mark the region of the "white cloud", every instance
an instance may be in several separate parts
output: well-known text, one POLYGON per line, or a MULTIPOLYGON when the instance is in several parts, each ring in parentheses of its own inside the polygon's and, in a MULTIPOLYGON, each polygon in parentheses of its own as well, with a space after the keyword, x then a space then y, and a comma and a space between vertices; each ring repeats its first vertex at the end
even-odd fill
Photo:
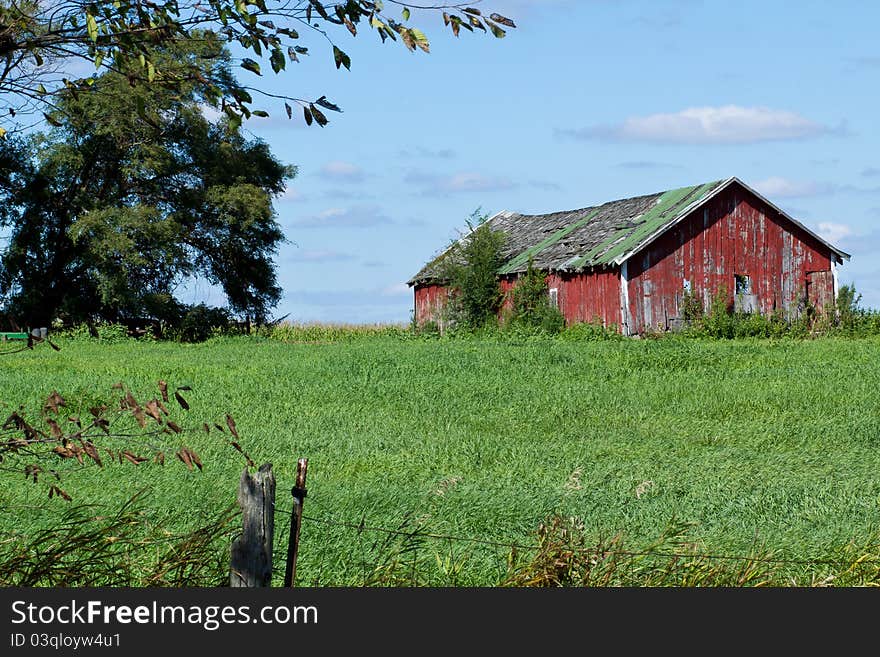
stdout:
POLYGON ((311 228, 358 227, 371 227, 383 224, 393 223, 390 217, 382 213, 381 209, 375 206, 360 206, 346 209, 342 208, 331 208, 315 215, 294 220, 291 224, 298 227, 311 228))
POLYGON ((301 192, 295 188, 288 186, 280 196, 278 200, 284 201, 297 202, 306 200, 306 196, 301 192))
POLYGON ((616 165, 618 168, 644 170, 678 168, 682 168, 680 165, 664 162, 644 160, 637 160, 635 161, 628 161, 622 162, 616 165))
POLYGON ((357 201, 370 200, 375 198, 375 195, 363 191, 337 188, 327 190, 323 193, 323 197, 334 201, 357 201))
POLYGON ((365 172, 359 167, 351 163, 343 161, 331 161, 322 166, 318 173, 319 176, 327 180, 355 183, 363 182, 366 177, 365 172))
POLYGON ((384 296, 392 296, 411 295, 412 293, 409 287, 406 283, 400 282, 388 286, 382 289, 381 294, 384 296))
POLYGON ((832 243, 836 243, 852 235, 853 231, 851 227, 845 224, 829 222, 819 222, 817 231, 820 236, 832 243))
POLYGON ((485 191, 499 189, 507 189, 514 186, 512 182, 504 178, 493 178, 474 173, 457 173, 441 181, 446 191, 452 191, 456 192, 465 191, 485 191))
POLYGON ((412 171, 404 177, 405 182, 421 187, 421 194, 435 196, 459 193, 482 192, 486 193, 511 189, 517 187, 516 183, 504 177, 493 177, 471 172, 463 172, 446 175, 416 171, 412 171))
POLYGON ((581 129, 568 129, 556 130, 559 135, 581 139, 593 139, 615 141, 698 144, 740 144, 782 140, 792 140, 818 136, 830 132, 829 128, 792 112, 762 107, 745 107, 734 105, 715 107, 695 107, 672 113, 661 113, 638 117, 631 117, 619 124, 594 126, 581 129))
POLYGON ((765 179, 751 184, 754 189, 771 200, 781 198, 806 197, 831 193, 835 190, 832 185, 811 181, 796 181, 776 176, 772 176, 765 179))
POLYGON ((339 261, 352 260, 354 256, 347 254, 330 250, 297 250, 293 251, 289 259, 290 261, 297 262, 317 263, 339 261))
POLYGON ((420 146, 417 146, 411 149, 404 149, 399 152, 399 156, 409 158, 420 157, 428 159, 453 159, 456 155, 455 151, 451 149, 431 149, 420 146))
POLYGON ((557 183, 552 181, 542 180, 530 180, 527 184, 531 187, 545 191, 558 191, 562 190, 562 186, 557 183))

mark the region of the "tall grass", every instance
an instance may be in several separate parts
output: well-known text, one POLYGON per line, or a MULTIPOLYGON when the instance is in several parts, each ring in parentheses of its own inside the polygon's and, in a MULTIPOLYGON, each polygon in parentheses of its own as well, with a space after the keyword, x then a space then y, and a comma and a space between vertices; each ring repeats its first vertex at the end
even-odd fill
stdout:
POLYGON ((231 509, 219 510, 188 531, 176 534, 157 524, 150 512, 145 491, 141 491, 118 507, 96 504, 72 503, 61 507, 51 523, 28 533, 11 528, 0 542, 0 586, 50 586, 54 587, 115 586, 219 586, 228 576, 228 561, 226 556, 238 513, 231 509))
POLYGON ((411 335, 409 324, 391 323, 379 323, 371 325, 357 324, 312 322, 306 323, 283 322, 261 331, 261 334, 276 340, 295 343, 335 343, 342 342, 346 343, 383 337, 398 338, 405 338, 411 335))
MULTIPOLYGON (((297 326, 286 341, 251 337, 214 339, 202 344, 101 342, 59 337, 60 352, 37 349, 0 361, 0 396, 6 413, 19 404, 36 408, 54 388, 67 398, 71 414, 83 412, 121 380, 139 397, 160 379, 191 387, 187 443, 203 458, 203 472, 145 463, 58 470, 74 502, 45 498, 45 490, 26 481, 19 470, 0 470, 0 534, 32 538, 62 523, 69 504, 100 504, 118 508, 144 485, 150 485, 149 523, 181 536, 198 529, 233 502, 243 462, 229 446, 227 433, 197 431, 228 413, 235 418, 243 446, 258 463, 273 462, 278 479, 277 554, 283 554, 289 499, 297 457, 309 457, 311 468, 297 581, 316 585, 403 584, 484 585, 528 583, 526 567, 542 542, 535 529, 555 516, 578 519, 586 549, 619 534, 628 552, 650 548, 674 518, 688 526, 687 542, 697 546, 699 555, 774 555, 773 583, 846 582, 844 554, 876 565, 876 553, 870 550, 880 523, 880 403, 880 339, 719 340, 676 337, 660 340, 580 340, 533 335, 524 338, 398 339, 405 327, 377 329, 352 339, 297 326), (452 537, 477 538, 490 543, 462 541, 452 537), (520 545, 511 564, 510 545, 520 545), (397 534, 367 528, 401 529, 397 534), (786 561, 817 562, 810 567, 786 561)), ((682 580, 689 583, 735 582, 730 573, 682 580)), ((862 569, 851 581, 874 582, 862 569)), ((604 581, 576 576, 567 583, 604 581)), ((621 572, 607 581, 625 583, 621 572)), ((748 582, 765 581, 763 570, 748 582)))

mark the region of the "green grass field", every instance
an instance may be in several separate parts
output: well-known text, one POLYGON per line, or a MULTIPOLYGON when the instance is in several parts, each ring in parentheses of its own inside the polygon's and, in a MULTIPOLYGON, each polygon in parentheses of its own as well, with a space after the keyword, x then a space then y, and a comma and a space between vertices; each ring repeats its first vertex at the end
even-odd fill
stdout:
MULTIPOLYGON (((298 343, 256 338, 224 338, 197 345, 58 339, 59 353, 45 348, 0 359, 0 397, 6 414, 21 403, 35 412, 53 389, 61 392, 74 413, 111 394, 111 384, 122 380, 141 401, 156 395, 156 380, 189 387, 190 412, 180 415, 192 429, 233 415, 244 447, 258 463, 273 462, 278 479, 277 572, 282 576, 293 475, 298 456, 310 459, 298 581, 305 585, 391 584, 495 585, 505 577, 509 548, 481 543, 375 532, 371 526, 532 546, 539 524, 553 514, 581 518, 588 537, 608 537, 621 531, 630 550, 649 546, 673 519, 693 524, 687 534, 688 548, 716 555, 769 554, 778 559, 823 560, 852 545, 876 544, 880 521, 880 339, 712 341, 689 339, 614 341, 567 341, 559 338, 422 340, 380 335, 343 342, 298 343), (364 531, 325 522, 364 523, 364 531)), ((181 440, 201 454, 205 471, 189 471, 178 461, 72 469, 73 461, 60 463, 64 489, 78 502, 118 505, 146 485, 153 516, 171 530, 193 527, 232 503, 244 462, 219 433, 194 432, 168 440, 170 455, 181 440)), ((0 536, 26 536, 55 521, 68 502, 46 498, 46 486, 25 481, 20 463, 8 458, 0 475, 0 536)), ((778 571, 798 584, 822 575, 822 566, 783 564, 778 571)), ((149 451, 134 438, 127 447, 149 451)))

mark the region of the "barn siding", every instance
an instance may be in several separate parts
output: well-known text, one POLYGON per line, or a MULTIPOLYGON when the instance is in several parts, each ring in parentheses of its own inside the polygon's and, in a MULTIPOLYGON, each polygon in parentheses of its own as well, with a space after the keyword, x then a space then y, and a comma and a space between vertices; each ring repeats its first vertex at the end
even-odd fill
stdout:
POLYGON ((416 284, 414 291, 414 313, 416 323, 420 325, 429 321, 440 322, 442 311, 445 306, 448 294, 446 286, 435 284, 416 284))
MULTIPOLYGON (((805 292, 808 272, 830 271, 831 263, 828 249, 800 228, 779 215, 772 207, 741 189, 729 188, 628 260, 629 288, 629 305, 634 331, 670 328, 681 315, 680 308, 685 280, 690 281, 692 291, 707 305, 722 285, 726 288, 730 303, 734 301, 734 274, 750 275, 760 313, 769 314, 779 307, 791 317, 805 292)), ((834 298, 832 276, 818 276, 813 284, 832 288, 811 291, 811 296, 817 299, 834 298)))
POLYGON ((500 286, 503 297, 502 305, 499 311, 499 319, 503 318, 506 313, 512 310, 512 302, 511 293, 516 284, 516 276, 503 276, 500 281, 500 286))
POLYGON ((561 273, 548 275, 548 287, 558 289, 559 307, 567 323, 600 321, 606 326, 612 325, 620 326, 620 276, 618 268, 592 270, 581 274, 561 273))
MULTIPOLYGON (((583 273, 552 273, 547 275, 547 289, 557 289, 558 306, 567 324, 579 322, 599 322, 606 326, 613 325, 620 326, 620 304, 619 299, 620 281, 619 270, 615 268, 594 270, 583 273)), ((502 314, 511 308, 510 292, 516 285, 516 277, 502 277, 501 288, 506 297, 502 308, 502 314)))

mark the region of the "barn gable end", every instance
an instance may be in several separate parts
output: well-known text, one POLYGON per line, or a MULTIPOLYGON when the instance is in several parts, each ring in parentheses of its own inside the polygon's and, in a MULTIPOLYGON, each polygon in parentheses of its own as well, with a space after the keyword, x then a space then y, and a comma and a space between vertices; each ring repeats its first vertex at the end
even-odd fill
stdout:
POLYGON ((834 295, 833 289, 808 290, 810 279, 814 278, 813 285, 833 286, 833 278, 818 280, 811 273, 829 272, 842 257, 806 229, 792 222, 774 207, 744 187, 730 186, 696 209, 628 259, 629 322, 634 331, 674 328, 682 318, 681 302, 686 288, 707 306, 718 290, 725 289, 731 302, 767 315, 778 309, 790 318, 798 312, 798 304, 810 292, 814 292, 813 302, 821 305, 834 295), (748 288, 735 300, 738 276, 741 289, 747 282, 748 288))

